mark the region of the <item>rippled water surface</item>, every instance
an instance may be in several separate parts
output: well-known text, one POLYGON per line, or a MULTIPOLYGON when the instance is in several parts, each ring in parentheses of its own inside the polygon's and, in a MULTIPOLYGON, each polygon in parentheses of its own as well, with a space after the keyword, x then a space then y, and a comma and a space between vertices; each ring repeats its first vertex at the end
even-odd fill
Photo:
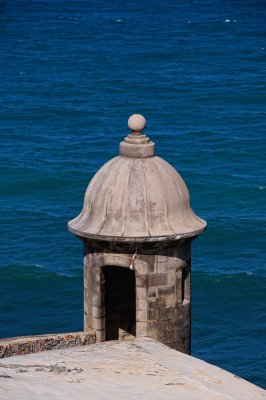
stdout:
POLYGON ((127 118, 131 113, 143 113, 148 121, 146 132, 157 144, 157 153, 171 163, 181 174, 189 187, 194 211, 208 222, 208 229, 193 245, 193 354, 264 387, 265 323, 265 213, 266 209, 265 154, 265 33, 266 7, 264 1, 159 1, 145 0, 141 2, 125 1, 0 1, 0 23, 1 39, 0 156, 1 182, 0 337, 82 329, 82 244, 66 230, 66 222, 80 212, 85 189, 92 176, 102 164, 118 153, 118 143, 127 133, 127 118))

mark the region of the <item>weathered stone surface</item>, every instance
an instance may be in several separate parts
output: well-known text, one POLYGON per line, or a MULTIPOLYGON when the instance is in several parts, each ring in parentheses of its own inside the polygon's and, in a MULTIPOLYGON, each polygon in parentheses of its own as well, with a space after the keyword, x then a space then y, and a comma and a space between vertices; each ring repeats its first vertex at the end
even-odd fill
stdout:
POLYGON ((87 399, 94 400, 137 400, 178 400, 260 400, 265 399, 265 391, 230 373, 192 357, 173 350, 149 339, 128 341, 112 341, 80 347, 14 357, 1 360, 0 367, 0 400, 83 400, 87 399))
POLYGON ((72 333, 52 334, 20 337, 0 339, 0 358, 3 358, 13 356, 40 352, 48 350, 57 349, 61 349, 66 348, 86 345, 90 344, 95 343, 96 337, 94 332, 74 332, 72 333))
POLYGON ((168 283, 168 274, 166 273, 162 273, 158 274, 151 274, 149 275, 149 279, 148 281, 149 287, 156 287, 160 286, 165 285, 168 283))
POLYGON ((154 155, 154 143, 149 141, 148 137, 140 132, 131 132, 120 145, 120 156, 114 158, 105 164, 92 179, 86 191, 82 212, 68 224, 69 230, 82 238, 88 238, 101 240, 137 242, 175 240, 200 234, 206 228, 206 222, 195 215, 190 207, 190 199, 188 190, 182 178, 172 166, 162 159, 154 155))
POLYGON ((186 259, 190 259, 190 245, 183 241, 172 242, 173 247, 153 248, 148 252, 148 247, 139 243, 137 253, 129 253, 126 246, 118 248, 114 247, 112 253, 109 249, 93 247, 85 240, 84 244, 84 274, 85 278, 84 291, 84 311, 85 331, 95 330, 98 341, 110 339, 127 338, 127 333, 139 337, 149 335, 150 337, 186 353, 190 353, 190 265, 180 259, 180 254, 186 259), (163 272, 159 273, 157 268, 158 260, 160 264, 167 265, 163 272), (185 342, 181 330, 184 326, 189 327, 185 330, 188 337, 185 342), (126 308, 128 294, 132 291, 130 304, 126 308), (107 285, 106 276, 113 283, 107 285), (128 280, 131 275, 131 287, 128 280), (169 332, 176 332, 170 336, 169 332), (111 274, 112 270, 117 272, 111 274), (135 308, 133 306, 135 297, 135 308))

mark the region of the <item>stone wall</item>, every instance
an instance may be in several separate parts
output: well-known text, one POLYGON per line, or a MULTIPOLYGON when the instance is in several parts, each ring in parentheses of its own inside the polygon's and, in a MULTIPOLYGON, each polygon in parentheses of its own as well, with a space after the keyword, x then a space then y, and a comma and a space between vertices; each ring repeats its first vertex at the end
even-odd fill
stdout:
POLYGON ((185 353, 190 354, 191 350, 191 317, 190 294, 190 244, 180 246, 177 244, 175 248, 171 248, 161 252, 157 256, 157 261, 153 266, 153 270, 148 272, 148 336, 177 350, 185 353))
POLYGON ((72 333, 52 334, 34 336, 30 336, 10 338, 0 339, 0 358, 28 354, 33 353, 37 353, 48 350, 56 349, 60 349, 74 347, 79 346, 88 345, 96 342, 96 338, 95 333, 91 332, 76 332, 72 333))
MULTIPOLYGON (((177 350, 190 354, 191 343, 190 273, 191 263, 191 239, 171 241, 165 243, 149 244, 115 244, 84 241, 84 331, 91 330, 96 332, 97 341, 108 340, 106 306, 106 284, 103 270, 115 266, 130 269, 135 272, 136 296, 136 337, 143 337, 148 336, 177 350)), ((121 294, 121 302, 125 293, 121 291, 115 295, 116 300, 121 294)))

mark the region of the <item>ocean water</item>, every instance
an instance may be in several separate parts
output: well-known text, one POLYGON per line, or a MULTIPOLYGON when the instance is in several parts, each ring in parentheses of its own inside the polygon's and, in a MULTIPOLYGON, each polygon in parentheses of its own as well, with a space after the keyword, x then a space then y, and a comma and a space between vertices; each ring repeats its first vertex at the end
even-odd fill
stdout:
POLYGON ((66 228, 66 223, 80 212, 86 186, 100 166, 118 153, 118 143, 127 133, 127 118, 134 113, 142 113, 147 119, 146 133, 157 143, 157 154, 169 161, 181 174, 189 187, 193 210, 208 222, 208 230, 193 243, 193 354, 230 371, 261 386, 265 386, 265 244, 266 228, 265 135, 266 1, 202 0, 128 1, 7 0, 0 2, 1 59, 0 135, 1 203, 0 222, 0 333, 0 337, 81 330, 83 325, 82 245, 66 228))

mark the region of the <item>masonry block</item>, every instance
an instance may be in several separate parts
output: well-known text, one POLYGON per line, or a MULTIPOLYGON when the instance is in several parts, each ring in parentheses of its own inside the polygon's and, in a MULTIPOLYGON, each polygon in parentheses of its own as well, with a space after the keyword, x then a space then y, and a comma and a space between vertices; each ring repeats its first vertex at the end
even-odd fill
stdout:
POLYGON ((166 285, 168 282, 168 274, 166 273, 159 273, 157 274, 150 274, 148 277, 148 283, 149 287, 155 287, 163 285, 166 285))

